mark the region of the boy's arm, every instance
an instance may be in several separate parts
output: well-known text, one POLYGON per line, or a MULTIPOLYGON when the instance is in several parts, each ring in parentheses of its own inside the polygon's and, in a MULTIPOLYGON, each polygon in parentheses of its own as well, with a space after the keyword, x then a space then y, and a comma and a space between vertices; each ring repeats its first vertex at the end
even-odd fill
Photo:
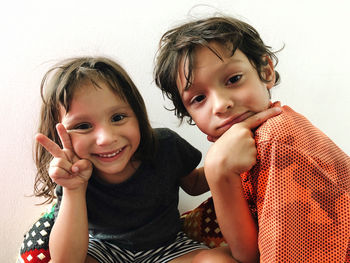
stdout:
POLYGON ((258 262, 259 258, 257 226, 251 214, 243 193, 240 175, 241 169, 248 170, 255 162, 255 145, 254 140, 248 131, 243 137, 236 137, 231 139, 230 136, 222 137, 210 148, 205 160, 205 172, 212 195, 217 219, 222 233, 230 248, 233 257, 239 262, 258 262), (239 163, 244 163, 247 168, 240 167, 235 170, 239 163), (231 142, 225 140, 230 138, 231 142))
MULTIPOLYGON (((350 230, 350 197, 344 185, 350 186, 350 158, 340 151, 335 144, 329 142, 321 132, 309 127, 301 121, 298 125, 302 125, 304 133, 302 137, 291 133, 287 140, 262 143, 259 147, 261 158, 260 167, 264 167, 264 173, 260 174, 257 191, 257 198, 262 201, 257 203, 257 207, 259 219, 259 243, 261 262, 350 262, 350 248, 349 244, 350 230), (309 143, 307 152, 300 142, 309 143), (320 134, 323 141, 315 137, 316 132, 320 134), (317 145, 317 147, 310 147, 310 145, 317 145), (315 144, 310 143, 312 139, 315 144)), ((285 132, 283 128, 278 130, 281 134, 285 132)))
POLYGON ((258 126, 270 117, 277 115, 281 112, 281 108, 272 108, 257 114, 240 123, 234 125, 228 130, 218 139, 214 138, 215 143, 211 147, 208 152, 205 159, 205 173, 213 198, 217 218, 222 232, 231 250, 232 255, 238 262, 258 262, 259 258, 257 226, 250 212, 247 202, 244 197, 241 182, 240 174, 250 169, 256 162, 256 156, 257 152, 254 139, 251 130, 258 126))
POLYGON ((186 176, 181 178, 180 184, 182 189, 188 194, 194 196, 202 194, 210 190, 204 173, 204 168, 202 167, 200 168, 194 169, 190 174, 186 176))

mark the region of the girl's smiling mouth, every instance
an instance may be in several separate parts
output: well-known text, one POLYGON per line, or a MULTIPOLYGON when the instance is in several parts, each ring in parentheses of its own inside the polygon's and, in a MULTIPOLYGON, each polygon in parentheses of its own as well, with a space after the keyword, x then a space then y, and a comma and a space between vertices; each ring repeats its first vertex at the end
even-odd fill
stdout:
POLYGON ((125 148, 125 146, 115 151, 111 152, 107 152, 103 153, 93 154, 95 156, 99 159, 105 161, 112 161, 118 158, 125 148))

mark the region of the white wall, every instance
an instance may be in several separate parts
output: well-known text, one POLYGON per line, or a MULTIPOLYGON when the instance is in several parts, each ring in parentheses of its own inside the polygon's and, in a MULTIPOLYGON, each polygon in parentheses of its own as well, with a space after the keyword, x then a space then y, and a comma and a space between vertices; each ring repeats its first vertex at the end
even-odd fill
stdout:
MULTIPOLYGON (((150 117, 154 126, 166 126, 174 129, 205 153, 209 146, 204 137, 196 128, 185 125, 178 127, 178 123, 173 113, 165 111, 162 106, 169 104, 164 101, 160 92, 152 81, 153 60, 159 38, 167 29, 185 20, 190 9, 197 4, 208 4, 214 8, 196 8, 192 13, 196 15, 211 13, 216 10, 241 17, 258 29, 266 43, 278 49, 285 43, 285 49, 279 54, 280 62, 277 68, 282 75, 282 84, 273 90, 273 97, 293 107, 306 116, 336 142, 346 153, 350 155, 350 146, 348 134, 350 129, 349 116, 350 95, 349 66, 350 56, 348 46, 350 41, 349 30, 350 20, 349 15, 350 5, 347 0, 321 1, 323 0, 295 1, 265 0, 225 0, 207 1, 185 0, 168 1, 160 0, 136 1, 104 1, 73 0, 48 1, 44 0, 30 1, 13 0, 1 5, 0 13, 0 87, 1 93, 0 116, 1 123, 0 134, 1 145, 0 162, 0 177, 2 188, 0 192, 1 213, 0 218, 0 257, 3 262, 13 262, 24 233, 43 208, 35 206, 40 200, 28 197, 32 192, 35 170, 32 158, 32 144, 37 125, 39 105, 39 83, 44 72, 58 59, 79 55, 104 55, 113 56, 126 68, 141 91, 148 107, 150 117)), ((205 195, 193 200, 181 192, 181 212, 193 208, 209 195, 205 195)))

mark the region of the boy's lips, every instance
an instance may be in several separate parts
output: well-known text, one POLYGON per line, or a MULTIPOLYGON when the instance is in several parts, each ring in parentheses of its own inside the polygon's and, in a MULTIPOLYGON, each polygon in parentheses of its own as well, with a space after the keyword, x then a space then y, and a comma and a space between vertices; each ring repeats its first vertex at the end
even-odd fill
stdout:
POLYGON ((232 117, 227 119, 220 124, 217 129, 218 130, 224 129, 225 131, 231 127, 233 125, 237 123, 239 123, 243 121, 253 115, 255 113, 253 113, 249 111, 232 117))

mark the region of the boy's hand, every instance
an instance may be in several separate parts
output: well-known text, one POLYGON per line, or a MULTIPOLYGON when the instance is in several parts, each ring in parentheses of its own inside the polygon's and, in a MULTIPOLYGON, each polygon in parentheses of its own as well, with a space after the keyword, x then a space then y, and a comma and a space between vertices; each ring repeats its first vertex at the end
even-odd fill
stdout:
POLYGON ((229 129, 219 138, 208 137, 208 140, 216 142, 210 147, 205 159, 205 174, 209 170, 211 175, 214 170, 216 175, 225 175, 229 176, 233 173, 238 175, 250 169, 256 162, 256 158, 257 152, 254 138, 251 130, 257 127, 268 119, 281 113, 281 108, 274 107, 254 115, 242 122, 235 124, 229 129))
MULTIPOLYGON (((268 119, 277 115, 281 113, 282 111, 283 110, 279 107, 274 107, 258 113, 252 116, 240 123, 238 123, 232 126, 238 125, 242 125, 248 128, 253 129, 257 127, 267 120, 268 119)), ((207 138, 208 141, 213 142, 214 142, 221 137, 213 137, 208 135, 207 138)))
POLYGON ((54 142, 46 136, 42 134, 37 134, 35 138, 47 151, 51 153, 54 158, 50 163, 49 171, 49 175, 54 182, 61 186, 71 190, 77 189, 81 186, 86 186, 88 181, 91 176, 92 172, 92 165, 90 161, 84 159, 80 159, 75 153, 73 147, 70 137, 65 128, 62 124, 57 124, 56 128, 60 139, 64 148, 62 149, 54 142))

